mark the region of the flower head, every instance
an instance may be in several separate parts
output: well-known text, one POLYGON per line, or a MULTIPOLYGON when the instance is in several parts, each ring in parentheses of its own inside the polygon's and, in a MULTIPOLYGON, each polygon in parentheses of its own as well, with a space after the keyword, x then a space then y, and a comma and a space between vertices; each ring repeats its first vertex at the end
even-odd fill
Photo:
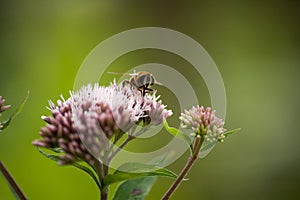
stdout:
MULTIPOLYGON (((8 105, 4 105, 5 101, 6 100, 1 97, 3 96, 0 96, 0 117, 2 116, 1 113, 10 108, 12 106, 8 105)), ((0 131, 3 127, 3 126, 0 122, 0 131)))
POLYGON ((3 96, 0 96, 0 116, 1 118, 1 113, 10 108, 12 106, 8 105, 4 105, 5 101, 6 100, 1 97, 3 96))
POLYGON ((207 107, 206 109, 202 106, 193 106, 190 110, 185 110, 185 112, 181 114, 180 119, 182 122, 182 127, 185 128, 190 128, 194 131, 196 135, 207 138, 207 140, 212 142, 216 140, 221 140, 221 141, 225 138, 224 133, 227 130, 223 128, 224 124, 223 120, 215 116, 216 111, 214 110, 212 111, 210 107, 207 107))
POLYGON ((82 160, 92 165, 94 164, 95 160, 90 154, 86 148, 82 143, 80 138, 76 131, 72 118, 71 102, 70 99, 66 100, 62 99, 63 100, 58 100, 56 106, 53 102, 49 101, 50 109, 52 113, 52 116, 42 116, 42 119, 48 124, 40 129, 40 136, 43 138, 33 141, 33 145, 41 147, 50 148, 48 149, 60 148, 65 154, 61 155, 59 163, 62 164, 68 164, 77 161, 82 160))
POLYGON ((108 149, 112 138, 117 139, 132 128, 137 123, 146 118, 150 118, 151 123, 156 125, 162 122, 162 117, 169 117, 173 112, 166 110, 164 105, 158 99, 155 94, 142 96, 138 90, 126 85, 114 83, 106 87, 100 86, 97 84, 84 86, 79 90, 74 92, 70 92, 71 97, 66 100, 64 99, 57 101, 57 106, 50 101, 50 108, 52 116, 41 118, 48 124, 41 128, 40 134, 42 138, 33 142, 33 145, 48 148, 61 148, 65 154, 61 156, 60 164, 66 164, 82 160, 92 165, 95 161, 95 158, 102 158, 104 151, 108 149))
POLYGON ((144 100, 142 106, 144 107, 145 111, 146 118, 146 122, 154 125, 158 125, 162 123, 164 117, 165 118, 169 118, 173 114, 172 110, 168 110, 166 109, 166 105, 162 104, 162 102, 161 100, 157 100, 161 97, 156 95, 155 91, 153 94, 146 94, 143 100, 144 100))
POLYGON ((129 86, 124 86, 114 83, 107 87, 103 87, 96 84, 94 86, 90 85, 82 87, 78 92, 71 92, 71 96, 70 100, 72 104, 72 118, 77 130, 83 141, 90 149, 92 154, 98 157, 101 157, 102 150, 107 149, 111 138, 115 136, 118 137, 127 132, 140 118, 144 116, 144 110, 141 104, 143 99, 138 91, 130 89, 129 86))

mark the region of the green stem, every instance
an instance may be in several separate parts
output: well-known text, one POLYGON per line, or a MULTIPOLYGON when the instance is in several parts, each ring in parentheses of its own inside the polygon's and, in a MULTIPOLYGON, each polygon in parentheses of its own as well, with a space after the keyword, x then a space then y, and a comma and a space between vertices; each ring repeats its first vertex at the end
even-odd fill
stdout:
MULTIPOLYGON (((101 191, 101 200, 107 200, 108 198, 108 187, 104 187, 106 188, 102 188, 101 191)), ((109 167, 105 165, 103 165, 104 177, 109 173, 109 167)))
POLYGON ((168 200, 171 196, 176 190, 181 183, 192 167, 197 159, 200 151, 200 149, 204 141, 204 137, 199 138, 197 137, 194 144, 194 151, 193 155, 190 156, 186 164, 176 179, 173 183, 169 188, 162 198, 162 200, 168 200))
POLYGON ((102 182, 104 179, 105 175, 104 171, 104 167, 103 163, 97 160, 96 165, 95 163, 95 168, 97 173, 98 179, 101 187, 99 188, 100 192, 100 200, 107 200, 107 193, 103 188, 103 182, 102 182))
MULTIPOLYGON (((102 168, 103 172, 103 177, 101 181, 102 183, 102 185, 104 185, 102 181, 104 180, 105 176, 109 174, 110 166, 109 168, 108 156, 110 151, 106 151, 103 159, 103 163, 102 167, 104 168, 102 168)), ((101 188, 101 200, 107 200, 108 198, 108 187, 104 187, 106 188, 101 188)))
POLYGON ((1 161, 0 162, 0 170, 5 178, 8 182, 11 187, 19 198, 21 200, 27 200, 26 196, 24 194, 11 175, 5 167, 1 161))
MULTIPOLYGON (((101 165, 103 166, 103 178, 101 179, 101 183, 105 176, 109 174, 110 166, 110 164, 112 160, 127 144, 134 139, 139 135, 143 133, 145 130, 143 127, 141 130, 137 132, 136 136, 133 135, 132 132, 128 136, 124 142, 114 151, 110 154, 111 150, 110 148, 106 153, 103 164, 104 163, 106 163, 106 166, 105 164, 101 165), (107 155, 111 154, 110 155, 110 156, 107 155)), ((101 200, 107 200, 108 198, 108 189, 107 187, 101 189, 101 196, 100 194, 101 200)), ((114 144, 114 146, 117 141, 116 139, 113 144, 114 144)), ((99 179, 100 181, 100 178, 99 179)))
POLYGON ((128 136, 124 142, 113 152, 112 153, 108 159, 108 164, 110 164, 110 163, 115 156, 128 144, 131 140, 135 139, 135 137, 131 135, 128 135, 128 136))
POLYGON ((100 200, 107 200, 108 198, 108 189, 106 188, 107 189, 102 189, 101 192, 100 200))

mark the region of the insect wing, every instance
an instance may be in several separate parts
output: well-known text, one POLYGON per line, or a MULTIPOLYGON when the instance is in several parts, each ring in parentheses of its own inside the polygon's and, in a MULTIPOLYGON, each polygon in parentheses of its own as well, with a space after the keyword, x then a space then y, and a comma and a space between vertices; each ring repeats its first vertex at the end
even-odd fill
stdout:
POLYGON ((115 72, 107 72, 108 74, 121 75, 125 75, 134 76, 138 74, 136 73, 129 73, 115 72))

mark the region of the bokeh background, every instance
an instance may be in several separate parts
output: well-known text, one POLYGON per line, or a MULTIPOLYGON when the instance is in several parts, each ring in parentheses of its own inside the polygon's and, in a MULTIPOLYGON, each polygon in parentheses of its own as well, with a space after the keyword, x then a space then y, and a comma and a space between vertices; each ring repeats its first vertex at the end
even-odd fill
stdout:
MULTIPOLYGON (((226 124, 229 129, 241 127, 242 131, 216 147, 207 158, 196 163, 189 175, 189 181, 183 183, 172 199, 205 199, 209 200, 222 199, 298 199, 300 186, 300 162, 299 105, 300 95, 299 91, 300 53, 299 1, 191 1, 161 1, 115 0, 111 1, 95 0, 80 1, 76 0, 53 1, 27 0, 2 0, 0 4, 0 92, 15 109, 30 89, 30 97, 22 113, 16 117, 12 124, 0 137, 0 158, 30 199, 99 199, 97 189, 92 180, 82 172, 71 167, 61 167, 40 155, 30 142, 38 137, 39 127, 44 125, 39 116, 50 113, 45 107, 49 98, 56 101, 61 93, 68 97, 68 91, 72 89, 76 73, 85 57, 98 43, 115 34, 132 28, 150 26, 170 28, 188 35, 200 43, 208 52, 216 63, 223 77, 227 93, 227 111, 226 124)), ((121 57, 110 66, 110 71, 126 71, 128 66, 134 66, 149 62, 163 63, 174 67, 189 79, 198 93, 201 104, 210 105, 210 100, 206 87, 201 77, 193 77, 193 69, 188 63, 177 56, 166 52, 151 50, 143 50, 130 53, 121 57)), ((128 147, 137 151, 145 151, 150 148, 162 146, 170 137, 163 133, 151 140, 156 142, 134 144, 128 147)), ((169 123, 178 124, 178 103, 167 89, 161 87, 162 98, 175 113, 169 123)), ((160 178, 147 199, 159 199, 171 183, 170 179, 160 178)), ((14 199, 4 180, 0 176, 0 200, 14 199)), ((186 153, 181 159, 169 166, 173 171, 178 172, 187 158, 186 153)), ((113 77, 105 76, 102 81, 106 84, 113 77)), ((11 114, 12 110, 5 112, 4 117, 11 114)))

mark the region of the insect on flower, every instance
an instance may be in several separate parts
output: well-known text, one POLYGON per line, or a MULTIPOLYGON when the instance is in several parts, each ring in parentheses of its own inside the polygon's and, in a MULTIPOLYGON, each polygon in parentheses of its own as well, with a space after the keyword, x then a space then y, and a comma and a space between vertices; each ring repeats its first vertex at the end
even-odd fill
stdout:
POLYGON ((154 91, 150 87, 154 85, 155 84, 161 85, 161 84, 157 82, 152 74, 146 71, 142 71, 136 72, 134 70, 134 73, 125 73, 111 72, 108 73, 112 74, 117 74, 128 75, 132 77, 128 80, 127 79, 123 81, 122 85, 128 84, 137 89, 141 92, 142 96, 145 96, 145 94, 154 91))

